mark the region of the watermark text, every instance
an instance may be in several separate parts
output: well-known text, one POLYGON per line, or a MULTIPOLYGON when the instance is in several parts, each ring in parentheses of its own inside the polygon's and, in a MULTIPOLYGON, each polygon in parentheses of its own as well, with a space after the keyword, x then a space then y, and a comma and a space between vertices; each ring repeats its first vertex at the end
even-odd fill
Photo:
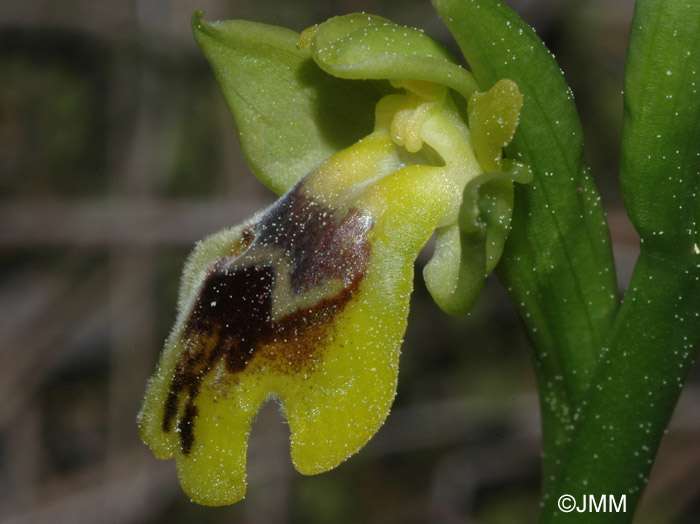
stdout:
POLYGON ((596 495, 590 494, 581 495, 578 499, 568 494, 564 494, 558 498, 558 507, 562 512, 567 513, 574 511, 581 513, 587 512, 594 513, 603 513, 607 512, 622 513, 626 513, 626 495, 624 494, 617 497, 611 494, 596 495))

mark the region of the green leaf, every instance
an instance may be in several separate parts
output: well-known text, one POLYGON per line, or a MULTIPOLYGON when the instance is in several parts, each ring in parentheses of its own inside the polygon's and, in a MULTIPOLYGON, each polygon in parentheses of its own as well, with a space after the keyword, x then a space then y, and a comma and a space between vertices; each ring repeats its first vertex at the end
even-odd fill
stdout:
MULTIPOLYGON (((686 378, 700 348, 700 253, 698 247, 698 221, 700 217, 700 105, 696 84, 700 69, 700 3, 675 0, 644 0, 636 3, 625 75, 625 115, 622 145, 621 175, 626 206, 642 240, 640 257, 602 360, 585 406, 581 409, 575 435, 557 473, 551 493, 583 495, 583 479, 599 493, 627 494, 627 514, 598 514, 595 522, 620 524, 632 521, 634 510, 642 494, 658 448, 686 378)), ((557 511, 554 499, 548 499, 543 507, 542 522, 591 522, 589 517, 573 513, 564 515, 557 511)))
POLYGON ((455 37, 483 91, 504 77, 514 80, 523 94, 524 100, 519 126, 506 154, 530 166, 535 177, 530 184, 516 186, 513 227, 497 272, 519 310, 535 348, 535 363, 540 387, 546 447, 545 476, 557 460, 555 447, 564 442, 572 422, 576 403, 583 400, 597 362, 598 353, 610 329, 617 304, 617 290, 609 233, 597 190, 582 160, 582 132, 571 92, 554 58, 530 27, 502 2, 494 0, 433 0, 433 4, 455 37))
POLYGON ((203 11, 194 13, 192 24, 195 38, 211 65, 234 118, 242 148, 250 167, 263 183, 280 195, 307 172, 332 154, 352 144, 373 130, 375 104, 389 89, 388 84, 337 79, 323 72, 311 59, 308 49, 297 49, 298 33, 284 28, 237 20, 207 23, 202 17, 203 11))
POLYGON ((642 239, 645 248, 667 253, 673 252, 686 259, 689 255, 697 257, 700 190, 700 12, 700 2, 670 2, 644 1, 637 4, 634 26, 631 35, 625 78, 625 109, 621 157, 621 182, 625 204, 631 219, 642 239))
POLYGON ((421 31, 398 25, 379 16, 356 13, 332 18, 310 30, 315 31, 311 44, 312 55, 317 64, 328 73, 341 78, 358 79, 421 80, 444 85, 461 93, 466 99, 477 90, 476 82, 470 73, 458 65, 456 61, 442 45, 421 31))
POLYGON ((557 498, 563 494, 573 495, 579 502, 584 494, 594 494, 598 500, 602 494, 626 497, 626 513, 596 513, 595 524, 625 524, 633 521, 634 511, 643 492, 657 451, 689 371, 697 357, 700 340, 699 318, 700 304, 700 270, 674 264, 666 258, 642 251, 607 346, 603 348, 602 359, 585 405, 578 410, 576 427, 544 502, 540 523, 592 523, 590 513, 561 513, 556 506, 557 498))

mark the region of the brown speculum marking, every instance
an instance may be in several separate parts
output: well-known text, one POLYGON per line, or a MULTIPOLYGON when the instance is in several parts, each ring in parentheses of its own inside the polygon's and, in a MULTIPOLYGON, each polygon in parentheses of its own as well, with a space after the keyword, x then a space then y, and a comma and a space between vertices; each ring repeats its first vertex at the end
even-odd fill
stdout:
POLYGON ((243 371, 255 356, 270 358, 278 363, 275 369, 289 374, 312 368, 335 317, 345 306, 357 289, 366 271, 370 254, 367 232, 371 227, 371 219, 354 209, 340 215, 330 208, 304 196, 299 184, 266 213, 259 222, 247 230, 253 237, 245 251, 235 258, 220 260, 210 268, 182 333, 185 349, 176 366, 165 407, 163 419, 163 430, 169 433, 180 410, 178 426, 183 453, 188 454, 194 443, 194 426, 198 413, 195 401, 205 377, 221 362, 232 376, 243 371), (339 280, 342 285, 333 293, 320 293, 321 299, 290 312, 274 320, 274 297, 292 297, 339 280), (266 354, 265 347, 275 345, 277 351, 266 354), (287 290, 278 288, 287 284, 287 290))

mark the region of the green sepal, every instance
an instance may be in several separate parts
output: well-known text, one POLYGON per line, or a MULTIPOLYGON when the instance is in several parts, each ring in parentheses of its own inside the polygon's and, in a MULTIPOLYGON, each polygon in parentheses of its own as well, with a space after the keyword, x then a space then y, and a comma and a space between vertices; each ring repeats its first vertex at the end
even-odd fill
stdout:
POLYGON ((388 83, 353 81, 336 78, 325 73, 311 60, 309 50, 297 48, 299 34, 285 28, 239 20, 208 22, 204 20, 202 11, 196 11, 192 20, 194 36, 212 67, 235 121, 240 143, 249 166, 260 180, 278 194, 285 192, 307 172, 334 153, 347 147, 372 131, 374 119, 374 108, 380 97, 391 90, 388 83))
POLYGON ((356 13, 348 15, 335 17, 308 30, 313 33, 310 46, 312 57, 323 70, 336 77, 354 79, 422 80, 447 86, 459 92, 468 100, 478 87, 472 74, 460 66, 455 59, 442 45, 422 31, 398 25, 379 16, 356 13))

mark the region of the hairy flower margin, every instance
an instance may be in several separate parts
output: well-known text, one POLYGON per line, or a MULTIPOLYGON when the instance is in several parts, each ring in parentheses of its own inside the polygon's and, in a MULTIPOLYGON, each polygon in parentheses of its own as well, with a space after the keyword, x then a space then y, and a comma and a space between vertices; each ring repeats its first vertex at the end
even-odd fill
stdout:
MULTIPOLYGON (((348 147, 340 148, 304 172, 269 169, 267 146, 241 139, 254 172, 283 197, 241 225, 221 231, 198 243, 185 266, 180 292, 177 319, 149 385, 139 419, 142 437, 159 459, 175 457, 181 486, 194 501, 209 505, 231 504, 245 496, 247 441, 254 416, 266 400, 276 398, 290 426, 292 461, 301 474, 314 474, 332 469, 361 448, 377 431, 388 414, 396 392, 399 351, 406 325, 416 255, 436 230, 435 253, 423 274, 434 300, 448 313, 464 313, 473 306, 486 276, 497 263, 510 227, 514 181, 525 183, 532 177, 528 167, 502 157, 502 150, 514 136, 523 99, 514 81, 502 80, 481 94, 474 80, 437 42, 418 30, 402 27, 377 16, 357 14, 333 18, 300 34, 244 21, 206 23, 199 11, 192 20, 196 38, 212 64, 240 128, 257 130, 265 119, 240 116, 255 105, 242 94, 229 56, 246 55, 243 39, 274 47, 259 67, 273 72, 278 49, 296 59, 286 70, 314 67, 318 74, 344 80, 352 89, 358 79, 378 81, 386 93, 376 104, 373 131, 348 147)), ((273 92, 287 77, 270 72, 267 87, 273 92)), ((262 102, 274 106, 278 101, 272 94, 262 102)), ((301 101, 305 95, 301 87, 292 86, 301 101)))

